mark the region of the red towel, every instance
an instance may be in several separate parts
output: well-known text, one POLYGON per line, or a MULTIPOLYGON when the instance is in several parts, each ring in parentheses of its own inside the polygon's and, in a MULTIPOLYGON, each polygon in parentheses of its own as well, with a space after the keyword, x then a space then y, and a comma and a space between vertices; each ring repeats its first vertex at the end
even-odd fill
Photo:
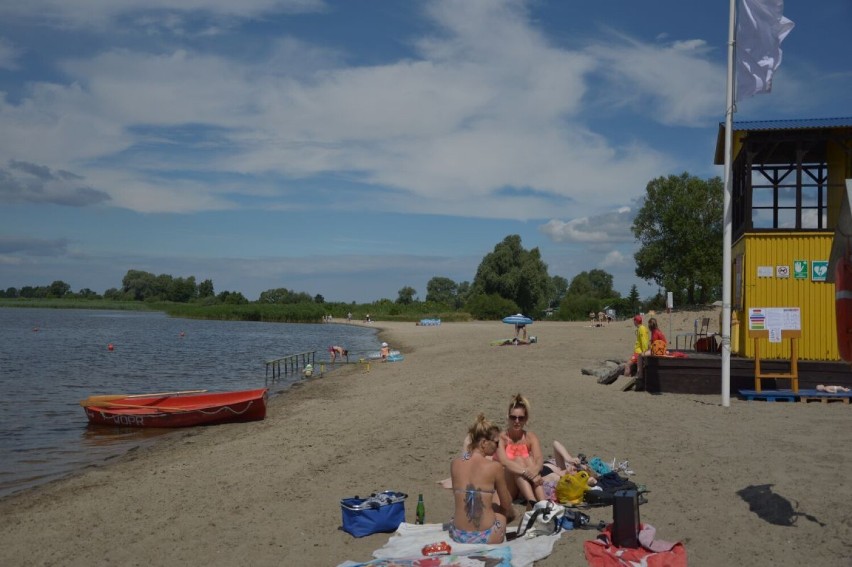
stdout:
POLYGON ((655 540, 655 529, 650 524, 644 524, 640 526, 639 538, 641 547, 635 548, 621 548, 612 544, 611 535, 612 523, 603 530, 597 539, 584 542, 585 556, 590 567, 632 567, 636 565, 641 565, 651 567, 687 567, 687 557, 686 550, 680 542, 672 543, 659 540, 655 540))

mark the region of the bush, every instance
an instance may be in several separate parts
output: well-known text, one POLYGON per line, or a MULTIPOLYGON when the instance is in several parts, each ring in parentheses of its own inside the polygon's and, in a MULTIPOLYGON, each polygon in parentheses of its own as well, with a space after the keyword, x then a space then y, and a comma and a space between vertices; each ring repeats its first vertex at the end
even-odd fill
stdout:
POLYGON ((468 312, 472 315, 474 319, 483 320, 499 320, 509 315, 514 314, 519 312, 519 308, 515 302, 495 294, 487 295, 481 294, 473 297, 468 301, 465 307, 468 312))

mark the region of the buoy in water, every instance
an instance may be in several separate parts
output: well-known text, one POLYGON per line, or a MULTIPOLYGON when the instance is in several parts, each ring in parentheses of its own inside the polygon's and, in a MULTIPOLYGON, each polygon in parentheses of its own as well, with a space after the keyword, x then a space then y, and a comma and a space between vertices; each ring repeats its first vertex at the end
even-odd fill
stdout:
POLYGON ((107 346, 108 351, 113 351, 114 349, 114 345, 111 343, 110 342, 107 346))

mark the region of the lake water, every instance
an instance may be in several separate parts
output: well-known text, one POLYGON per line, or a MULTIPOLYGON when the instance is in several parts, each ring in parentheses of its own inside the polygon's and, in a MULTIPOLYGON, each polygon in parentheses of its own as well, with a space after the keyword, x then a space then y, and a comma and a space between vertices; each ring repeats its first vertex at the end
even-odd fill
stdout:
MULTIPOLYGON (((374 329, 344 324, 297 324, 192 320, 171 318, 162 313, 89 310, 0 308, 0 497, 64 476, 75 470, 155 439, 170 430, 90 427, 78 402, 90 395, 123 393, 128 394, 203 389, 218 391, 258 388, 267 384, 265 360, 308 351, 317 351, 316 362, 328 360, 327 345, 340 344, 357 356, 380 349, 374 329)), ((274 384, 276 391, 288 383, 282 379, 274 384)))

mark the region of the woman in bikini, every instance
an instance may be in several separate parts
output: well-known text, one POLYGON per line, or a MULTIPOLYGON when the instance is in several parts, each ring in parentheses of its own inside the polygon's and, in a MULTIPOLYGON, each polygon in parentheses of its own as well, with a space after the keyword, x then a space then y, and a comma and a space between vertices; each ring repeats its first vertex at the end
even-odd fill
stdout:
POLYGON ((459 543, 500 543, 504 541, 507 523, 512 521, 515 515, 502 467, 498 462, 485 458, 493 455, 497 449, 500 438, 500 429, 485 419, 481 413, 469 431, 470 442, 464 454, 453 460, 451 467, 451 475, 454 498, 454 515, 450 522, 449 529, 450 538, 459 543))
POLYGON ((501 435, 501 442, 495 457, 504 467, 506 481, 513 499, 520 495, 527 503, 544 500, 545 495, 540 474, 544 460, 539 439, 534 433, 524 429, 529 417, 530 402, 520 394, 516 394, 512 399, 509 406, 507 432, 501 435))

